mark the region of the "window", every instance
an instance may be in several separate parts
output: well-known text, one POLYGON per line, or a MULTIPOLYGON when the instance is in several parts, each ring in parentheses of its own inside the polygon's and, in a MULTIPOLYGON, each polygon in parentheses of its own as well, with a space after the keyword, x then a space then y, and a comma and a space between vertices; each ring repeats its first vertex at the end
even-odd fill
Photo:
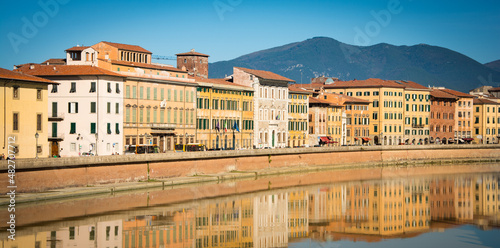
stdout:
POLYGON ((111 84, 109 81, 107 84, 107 92, 110 93, 112 92, 111 85, 111 84))
POLYGON ((90 113, 96 113, 96 102, 91 102, 90 111, 90 113))
POLYGON ((133 99, 137 98, 137 87, 135 86, 132 87, 132 92, 133 96, 132 97, 133 99))
POLYGON ((89 93, 93 93, 96 92, 96 82, 91 82, 91 87, 89 91, 89 93))
POLYGON ((58 85, 57 84, 53 84, 52 87, 51 93, 57 93, 58 91, 58 85))
POLYGON ((37 114, 37 131, 42 131, 42 114, 37 114))
POLYGON ((78 102, 68 102, 68 113, 78 113, 78 102))
POLYGON ((76 82, 71 82, 71 86, 69 94, 70 93, 75 93, 76 91, 76 82))
POLYGON ((75 134, 76 132, 76 123, 72 123, 74 122, 70 123, 70 134, 75 134))
POLYGON ((13 131, 19 131, 19 113, 13 113, 13 131))
POLYGON ((143 91, 144 91, 143 87, 140 87, 140 91, 139 96, 140 99, 144 99, 143 96, 143 91))
POLYGON ((157 100, 157 88, 155 88, 157 87, 153 88, 153 99, 156 100, 157 100))
POLYGON ((147 94, 146 99, 149 100, 151 99, 151 88, 149 87, 147 87, 146 94, 147 92, 146 96, 147 94))
POLYGON ((96 132, 96 123, 90 123, 91 127, 90 125, 90 132, 91 134, 95 134, 96 132))
POLYGON ((119 93, 121 92, 120 89, 119 85, 120 87, 119 83, 116 83, 116 93, 120 94, 119 93))
POLYGON ((119 103, 115 103, 115 113, 118 114, 119 114, 119 103))
POLYGON ((109 102, 107 102, 107 112, 108 114, 111 113, 111 103, 109 102))
POLYGON ((111 123, 107 123, 107 134, 111 134, 112 133, 111 128, 111 123))
POLYGON ((42 90, 41 89, 37 89, 37 100, 42 100, 42 90))

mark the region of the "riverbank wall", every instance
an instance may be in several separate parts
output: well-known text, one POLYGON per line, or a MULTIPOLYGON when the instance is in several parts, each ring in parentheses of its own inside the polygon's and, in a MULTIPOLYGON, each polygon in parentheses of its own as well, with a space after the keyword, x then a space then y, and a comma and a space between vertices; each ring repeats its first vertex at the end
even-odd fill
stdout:
POLYGON ((248 172, 266 169, 274 169, 290 167, 332 166, 380 166, 401 165, 419 163, 490 162, 500 160, 500 145, 428 145, 424 146, 363 146, 341 147, 323 147, 253 150, 220 151, 132 155, 62 158, 21 159, 10 161, 0 161, 0 193, 6 194, 14 185, 17 193, 42 192, 53 189, 88 186, 126 182, 164 180, 170 178, 211 175, 229 172, 248 172), (9 165, 15 165, 15 175, 12 182, 9 176, 9 165))

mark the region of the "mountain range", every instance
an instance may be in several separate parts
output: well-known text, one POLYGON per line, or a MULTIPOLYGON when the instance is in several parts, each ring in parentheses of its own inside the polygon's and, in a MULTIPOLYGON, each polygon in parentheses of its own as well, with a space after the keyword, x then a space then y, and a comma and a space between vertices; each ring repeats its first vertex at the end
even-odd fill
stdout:
POLYGON ((219 78, 231 75, 233 67, 240 67, 270 71, 294 80, 298 83, 309 83, 311 78, 321 76, 335 77, 344 80, 376 78, 391 80, 411 80, 426 86, 440 86, 465 92, 480 86, 487 85, 497 86, 500 81, 500 71, 497 71, 500 61, 489 63, 484 65, 460 53, 441 47, 424 44, 409 46, 397 46, 384 43, 368 46, 358 46, 346 44, 327 37, 317 37, 303 41, 289 44, 252 53, 227 61, 214 62, 209 65, 209 78, 219 78))

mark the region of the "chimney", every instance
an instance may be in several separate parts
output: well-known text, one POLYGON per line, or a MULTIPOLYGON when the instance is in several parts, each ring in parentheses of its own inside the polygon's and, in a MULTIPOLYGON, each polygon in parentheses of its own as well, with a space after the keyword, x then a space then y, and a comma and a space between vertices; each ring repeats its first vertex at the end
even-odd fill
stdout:
POLYGON ((35 65, 31 64, 33 65, 30 65, 30 69, 35 69, 35 65))

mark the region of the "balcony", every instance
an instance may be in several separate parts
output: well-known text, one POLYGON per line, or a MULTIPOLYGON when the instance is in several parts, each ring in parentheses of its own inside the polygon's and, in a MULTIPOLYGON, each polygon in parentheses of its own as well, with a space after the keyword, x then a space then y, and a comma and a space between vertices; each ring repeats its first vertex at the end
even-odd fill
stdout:
POLYGON ((424 124, 414 124, 416 123, 412 124, 412 127, 415 128, 424 128, 424 124))
POLYGON ((64 118, 64 112, 59 112, 61 113, 53 113, 48 117, 48 121, 62 121, 64 118))
POLYGON ((48 140, 51 141, 60 141, 64 140, 64 133, 51 133, 53 134, 49 135, 48 140))
POLYGON ((176 124, 166 123, 153 123, 148 125, 153 129, 166 130, 172 129, 170 130, 172 130, 176 128, 177 126, 176 124))

